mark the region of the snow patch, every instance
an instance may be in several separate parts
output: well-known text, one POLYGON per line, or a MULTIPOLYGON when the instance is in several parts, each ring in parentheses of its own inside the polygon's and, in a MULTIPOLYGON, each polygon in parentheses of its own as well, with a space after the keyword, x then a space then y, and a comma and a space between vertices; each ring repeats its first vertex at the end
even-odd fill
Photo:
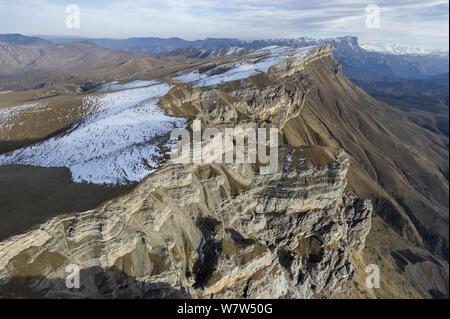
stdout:
POLYGON ((217 69, 210 70, 204 73, 200 73, 195 71, 175 77, 174 80, 180 81, 201 87, 213 87, 221 84, 244 79, 259 73, 267 73, 271 67, 289 58, 304 58, 315 46, 311 46, 300 48, 271 46, 253 52, 252 55, 256 53, 266 53, 267 55, 254 63, 250 63, 244 60, 236 63, 228 70, 222 73, 217 74, 217 69))
POLYGON ((161 152, 159 138, 172 131, 174 127, 186 127, 186 119, 166 116, 157 105, 158 100, 172 88, 169 84, 159 83, 148 87, 139 88, 87 97, 83 100, 84 107, 95 109, 95 113, 87 118, 64 134, 34 145, 11 152, 0 156, 0 165, 18 164, 47 167, 69 167, 74 182, 86 182, 98 184, 127 184, 133 182, 139 182, 155 170, 164 156, 161 152))
POLYGON ((239 47, 229 47, 227 51, 224 55, 224 56, 228 56, 232 55, 237 54, 243 50, 243 48, 239 47))
POLYGON ((128 89, 144 87, 154 85, 158 83, 158 82, 153 80, 149 81, 146 81, 137 80, 126 83, 120 83, 117 81, 115 81, 101 85, 97 90, 97 92, 102 92, 113 91, 124 90, 128 89))
POLYGON ((5 108, 0 109, 0 130, 7 129, 5 130, 10 130, 14 125, 15 119, 20 113, 26 110, 34 109, 38 108, 42 106, 45 107, 46 103, 45 104, 37 103, 28 103, 30 104, 25 104, 11 107, 5 108))

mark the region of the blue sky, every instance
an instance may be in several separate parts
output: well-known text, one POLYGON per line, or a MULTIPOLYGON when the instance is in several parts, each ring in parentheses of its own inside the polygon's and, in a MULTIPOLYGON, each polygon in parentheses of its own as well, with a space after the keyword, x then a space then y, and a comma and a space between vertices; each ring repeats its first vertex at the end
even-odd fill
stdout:
POLYGON ((0 33, 20 33, 30 35, 40 34, 91 37, 104 37, 123 38, 137 36, 179 37, 191 40, 209 37, 229 37, 243 39, 288 38, 307 36, 318 38, 352 35, 358 36, 361 42, 387 42, 429 48, 448 48, 449 6, 448 1, 438 0, 423 1, 415 0, 366 1, 344 0, 328 1, 276 0, 249 0, 245 1, 229 0, 101 0, 71 0, 67 1, 47 0, 0 0, 0 33), (72 3, 80 6, 80 29, 68 29, 65 25, 66 15, 65 6, 72 3), (380 28, 366 28, 366 6, 374 4, 380 8, 380 28))

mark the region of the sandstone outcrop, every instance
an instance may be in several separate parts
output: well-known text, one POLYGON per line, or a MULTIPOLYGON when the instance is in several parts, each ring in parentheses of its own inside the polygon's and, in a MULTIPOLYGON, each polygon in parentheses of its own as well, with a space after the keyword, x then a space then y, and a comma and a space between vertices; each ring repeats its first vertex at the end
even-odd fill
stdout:
POLYGON ((257 164, 175 164, 169 160, 131 192, 106 203, 99 208, 79 214, 56 217, 28 232, 0 243, 0 296, 120 298, 146 297, 151 298, 326 298, 344 291, 355 274, 351 261, 352 252, 361 252, 371 225, 372 203, 348 192, 346 176, 350 163, 348 154, 338 148, 315 146, 300 146, 298 134, 289 123, 302 112, 306 94, 313 89, 313 83, 304 66, 331 55, 331 47, 317 49, 305 58, 289 59, 262 74, 214 88, 199 88, 180 83, 159 101, 166 114, 202 120, 202 127, 272 127, 281 129, 278 168, 275 174, 260 175, 257 164), (66 267, 69 263, 80 266, 81 289, 66 289, 66 267))

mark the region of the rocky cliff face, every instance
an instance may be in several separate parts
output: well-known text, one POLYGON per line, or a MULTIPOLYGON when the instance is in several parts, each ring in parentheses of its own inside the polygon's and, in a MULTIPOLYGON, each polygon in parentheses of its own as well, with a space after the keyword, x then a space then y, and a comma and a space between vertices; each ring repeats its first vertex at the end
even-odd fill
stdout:
MULTIPOLYGON (((276 174, 260 175, 258 164, 178 164, 168 161, 130 193, 106 203, 97 209, 80 214, 57 217, 24 234, 0 243, 0 296, 64 297, 87 297, 282 298, 312 298, 331 297, 346 290, 354 275, 351 259, 353 254, 362 250, 371 225, 371 201, 360 199, 346 191, 346 176, 350 163, 348 155, 338 148, 294 145, 299 139, 289 121, 301 114, 307 93, 315 88, 306 67, 331 56, 331 46, 314 51, 305 58, 290 59, 274 67, 266 74, 212 88, 199 88, 180 83, 158 102, 167 114, 202 120, 202 128, 249 127, 280 128, 279 160, 276 174), (66 289, 66 267, 69 263, 80 266, 81 289, 66 289)), ((332 65, 329 76, 334 77, 340 70, 338 63, 332 65)))
POLYGON ((194 297, 293 297, 298 298, 329 297, 345 289, 345 284, 353 277, 353 268, 349 260, 353 249, 361 250, 370 227, 371 203, 345 193, 348 157, 342 152, 334 160, 340 168, 314 167, 303 153, 327 156, 322 149, 283 148, 281 152, 279 172, 274 175, 257 175, 250 165, 195 165, 167 164, 130 194, 106 204, 98 209, 74 216, 56 218, 30 232, 1 244, 1 295, 18 296, 23 294, 50 297, 143 297, 165 296, 180 297, 185 294, 194 297), (82 289, 70 291, 65 287, 66 264, 78 264, 81 268, 82 289))

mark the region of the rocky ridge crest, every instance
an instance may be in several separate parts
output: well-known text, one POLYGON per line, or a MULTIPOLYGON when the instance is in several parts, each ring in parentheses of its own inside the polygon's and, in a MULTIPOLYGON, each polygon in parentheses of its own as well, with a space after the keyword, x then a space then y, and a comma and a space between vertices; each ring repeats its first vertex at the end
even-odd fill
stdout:
MULTIPOLYGON (((278 170, 274 175, 259 175, 258 164, 177 164, 169 161, 129 193, 104 204, 97 209, 79 214, 56 217, 28 232, 0 243, 0 296, 13 296, 117 298, 132 297, 165 298, 309 298, 331 297, 345 290, 355 274, 350 260, 353 252, 362 250, 371 224, 371 201, 360 199, 346 191, 349 157, 342 150, 315 146, 295 146, 291 142, 295 137, 287 123, 301 112, 306 94, 315 85, 304 67, 331 55, 332 47, 322 47, 303 58, 292 58, 271 68, 268 73, 222 85, 216 88, 199 88, 180 83, 160 100, 159 104, 168 114, 202 120, 202 127, 275 127, 280 129, 280 140, 278 170), (81 267, 81 289, 69 290, 65 286, 66 268, 70 263, 81 267)), ((333 66, 336 73, 340 72, 338 63, 333 66)))

